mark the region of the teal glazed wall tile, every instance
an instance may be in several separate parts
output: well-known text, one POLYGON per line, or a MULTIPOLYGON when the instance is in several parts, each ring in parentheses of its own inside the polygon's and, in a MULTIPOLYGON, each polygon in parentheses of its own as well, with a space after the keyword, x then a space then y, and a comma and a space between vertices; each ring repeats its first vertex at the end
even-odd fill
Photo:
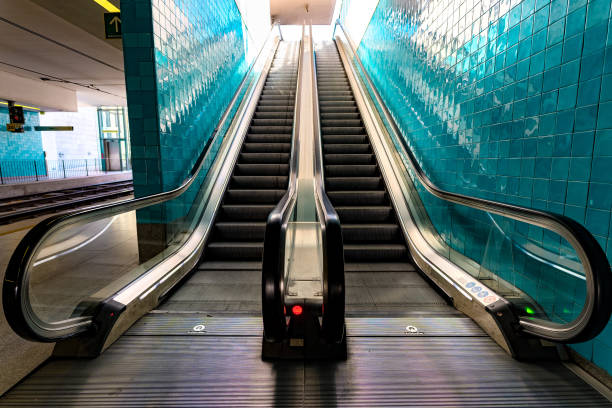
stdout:
POLYGON ((32 130, 34 126, 39 126, 39 112, 24 110, 25 124, 25 131, 22 133, 11 133, 6 130, 6 126, 9 122, 8 108, 0 107, 0 174, 4 177, 33 176, 37 173, 40 175, 44 174, 45 165, 44 154, 42 143, 42 132, 32 130))
MULTIPOLYGON (((456 192, 565 214, 584 224, 593 234, 612 260, 611 218, 612 213, 612 39, 611 0, 520 0, 484 1, 444 0, 436 1, 380 0, 358 48, 358 54, 401 130, 406 143, 410 146, 430 178, 442 188, 456 192)), ((434 226, 450 246, 493 270, 501 278, 514 283, 540 304, 548 318, 561 322, 573 319, 581 309, 585 283, 577 278, 561 279, 553 284, 554 271, 528 259, 521 250, 521 244, 540 246, 561 259, 576 260, 576 255, 568 244, 556 235, 544 230, 442 202, 416 186, 434 226), (506 262, 490 259, 490 255, 504 250, 503 239, 509 244, 514 257, 506 262)), ((610 370, 612 338, 600 335, 597 339, 575 349, 610 370)), ((341 21, 350 7, 359 7, 357 0, 344 0, 340 16, 341 21)))
MULTIPOLYGON (((175 188, 185 179, 203 149, 211 137, 220 118, 249 66, 246 59, 247 33, 235 0, 217 0, 203 2, 199 0, 129 0, 122 2, 123 38, 127 91, 131 133, 135 195, 140 197, 175 188)), ((162 222, 183 217, 192 203, 198 188, 191 188, 189 193, 161 209, 152 209, 149 221, 162 222)), ((139 211, 139 220, 147 218, 147 210, 139 211)))

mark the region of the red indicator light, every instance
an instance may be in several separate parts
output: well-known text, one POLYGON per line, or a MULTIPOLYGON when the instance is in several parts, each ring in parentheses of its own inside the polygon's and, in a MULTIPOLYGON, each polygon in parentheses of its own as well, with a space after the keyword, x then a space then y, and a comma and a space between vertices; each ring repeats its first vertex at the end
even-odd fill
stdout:
POLYGON ((303 309, 302 306, 298 305, 294 305, 292 308, 292 311, 293 315, 298 316, 302 314, 303 313, 303 309))

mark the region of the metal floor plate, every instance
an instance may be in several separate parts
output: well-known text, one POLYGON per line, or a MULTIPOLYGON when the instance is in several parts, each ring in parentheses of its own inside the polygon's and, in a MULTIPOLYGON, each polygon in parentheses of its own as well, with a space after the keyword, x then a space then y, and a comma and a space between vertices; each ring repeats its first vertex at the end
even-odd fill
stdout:
POLYGON ((270 363, 261 361, 261 324, 258 318, 209 317, 205 314, 153 313, 140 321, 101 356, 93 360, 71 359, 49 361, 0 399, 0 406, 123 406, 155 406, 268 407, 272 406, 345 407, 426 406, 588 407, 611 406, 608 401, 559 363, 533 364, 513 360, 467 318, 439 318, 428 326, 426 318, 420 324, 423 335, 403 335, 396 330, 412 318, 382 319, 347 319, 349 357, 347 361, 334 363, 289 361, 270 363), (194 335, 189 333, 197 324, 205 325, 205 335, 194 335), (367 335, 374 328, 388 337, 367 335), (452 331, 454 336, 442 335, 452 331))

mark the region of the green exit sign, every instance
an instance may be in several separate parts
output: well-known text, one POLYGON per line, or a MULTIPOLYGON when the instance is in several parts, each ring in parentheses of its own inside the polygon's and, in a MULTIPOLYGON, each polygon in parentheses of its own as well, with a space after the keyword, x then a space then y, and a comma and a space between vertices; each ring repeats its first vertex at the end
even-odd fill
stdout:
POLYGON ((112 39, 121 38, 121 18, 120 13, 104 13, 105 31, 107 39, 112 39))

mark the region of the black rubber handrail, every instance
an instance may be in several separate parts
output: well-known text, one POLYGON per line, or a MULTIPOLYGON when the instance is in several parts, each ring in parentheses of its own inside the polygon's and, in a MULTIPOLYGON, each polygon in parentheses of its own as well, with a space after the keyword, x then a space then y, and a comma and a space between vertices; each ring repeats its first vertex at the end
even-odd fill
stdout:
POLYGON ((322 329, 327 341, 340 343, 344 336, 345 292, 344 257, 343 242, 340 219, 325 190, 323 156, 322 148, 319 104, 316 65, 316 54, 314 50, 312 30, 312 25, 310 25, 310 34, 313 107, 315 151, 315 191, 318 214, 322 229, 323 263, 323 308, 322 329))
POLYGON ((292 138, 288 184, 287 190, 277 205, 269 214, 266 224, 262 265, 262 313, 264 328, 264 336, 267 341, 274 342, 281 342, 286 336, 287 328, 285 316, 284 291, 287 286, 285 266, 285 238, 288 221, 293 211, 297 198, 297 176, 299 156, 299 140, 298 135, 300 124, 300 100, 301 86, 304 27, 302 27, 302 38, 299 44, 297 71, 297 78, 294 103, 292 138))
POLYGON ((359 67, 386 119, 404 148, 409 164, 419 181, 428 192, 443 200, 506 217, 553 231, 567 240, 575 250, 581 261, 585 271, 587 294, 584 306, 580 314, 574 321, 564 324, 560 324, 534 318, 520 317, 519 323, 523 332, 548 340, 567 343, 587 341, 595 337, 606 327, 612 313, 612 272, 607 258, 602 248, 590 232, 581 224, 566 216, 549 212, 450 192, 437 187, 429 178, 421 167, 406 140, 401 137, 402 133, 375 86, 360 59, 353 43, 341 22, 337 20, 336 25, 340 27, 359 67))
POLYGON ((108 204, 104 204, 83 210, 76 210, 50 217, 38 223, 22 239, 12 254, 7 267, 2 288, 4 313, 11 328, 22 337, 29 340, 43 342, 52 342, 71 337, 90 329, 92 325, 92 316, 84 316, 54 323, 41 322, 32 309, 27 295, 30 269, 35 255, 44 239, 61 228, 71 225, 88 223, 111 216, 136 210, 170 201, 186 192, 198 177, 210 152, 210 148, 219 134, 218 130, 222 128, 228 119, 234 106, 238 101, 248 78, 276 28, 276 24, 270 31, 259 52, 246 72, 211 136, 202 150, 188 175, 181 185, 171 190, 143 197, 108 204), (50 335, 54 331, 63 332, 57 336, 50 335), (66 330, 70 331, 67 335, 66 330))

